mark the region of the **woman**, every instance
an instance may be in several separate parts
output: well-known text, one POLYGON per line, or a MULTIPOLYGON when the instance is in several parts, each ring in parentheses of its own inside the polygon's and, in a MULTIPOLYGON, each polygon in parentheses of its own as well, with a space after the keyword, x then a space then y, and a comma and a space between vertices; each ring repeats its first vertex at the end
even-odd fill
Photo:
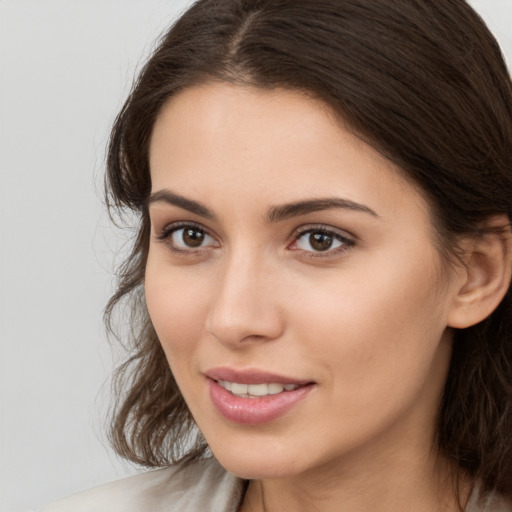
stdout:
POLYGON ((108 159, 107 192, 113 209, 137 211, 141 220, 132 253, 122 268, 118 290, 106 308, 109 325, 114 308, 127 300, 131 308, 134 355, 119 371, 119 401, 112 428, 112 443, 123 457, 149 467, 170 466, 73 497, 47 510, 175 511, 499 511, 512 510, 512 333, 510 220, 512 207, 512 85, 497 44, 480 19, 463 0, 390 2, 381 0, 199 0, 172 27, 143 70, 113 128, 108 159))

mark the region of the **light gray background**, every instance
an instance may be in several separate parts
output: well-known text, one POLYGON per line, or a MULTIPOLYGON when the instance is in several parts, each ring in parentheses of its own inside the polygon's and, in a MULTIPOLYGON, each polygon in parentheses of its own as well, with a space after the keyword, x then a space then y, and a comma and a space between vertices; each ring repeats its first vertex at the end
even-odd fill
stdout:
MULTIPOLYGON (((0 0, 0 431, 0 512, 24 510, 36 507, 52 499, 134 472, 133 468, 122 464, 107 447, 103 433, 109 392, 108 378, 113 362, 102 324, 102 309, 112 289, 113 254, 123 239, 111 229, 101 201, 104 150, 110 125, 128 91, 133 75, 153 46, 155 39, 190 0, 0 0)), ((473 0, 472 4, 481 12, 500 42, 510 64, 512 60, 512 0, 473 0)))

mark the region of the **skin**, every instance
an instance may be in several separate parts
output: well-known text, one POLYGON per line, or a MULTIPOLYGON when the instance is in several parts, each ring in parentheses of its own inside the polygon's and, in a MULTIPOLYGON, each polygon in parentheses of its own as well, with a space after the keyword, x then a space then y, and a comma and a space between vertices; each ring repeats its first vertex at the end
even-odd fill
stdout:
POLYGON ((325 105, 298 92, 282 90, 265 91, 245 86, 210 84, 186 89, 164 105, 155 125, 149 149, 153 199, 149 207, 152 229, 145 283, 148 310, 180 390, 215 456, 228 471, 252 480, 241 510, 334 511, 459 510, 446 476, 449 467, 435 452, 433 442, 435 417, 447 373, 451 349, 449 321, 463 278, 462 273, 444 268, 436 245, 427 202, 390 162, 346 129, 325 105), (242 425, 228 421, 212 405, 204 372, 218 366, 262 370, 316 383, 313 390, 282 417, 259 426, 242 425), (329 208, 270 221, 269 208, 298 201, 335 197, 353 201, 374 213, 348 208, 329 208), (316 252, 308 235, 296 233, 303 228, 318 232, 320 226, 333 232, 332 249, 316 252), (169 191, 205 206, 213 216, 162 200, 162 191, 169 191), (198 246, 189 246, 177 221, 200 226, 204 234, 198 246))

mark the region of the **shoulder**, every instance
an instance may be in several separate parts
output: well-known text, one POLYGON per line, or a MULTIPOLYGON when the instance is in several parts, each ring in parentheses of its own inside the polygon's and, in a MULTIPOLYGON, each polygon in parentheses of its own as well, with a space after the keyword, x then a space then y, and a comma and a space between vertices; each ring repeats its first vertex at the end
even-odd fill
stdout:
POLYGON ((216 460, 212 458, 189 464, 183 464, 144 473, 92 489, 53 503, 44 508, 40 512, 180 512, 208 510, 235 512, 241 499, 244 486, 243 481, 225 471, 216 460))
POLYGON ((497 492, 493 492, 481 493, 478 485, 471 496, 466 507, 465 512, 512 512, 512 503, 497 492))

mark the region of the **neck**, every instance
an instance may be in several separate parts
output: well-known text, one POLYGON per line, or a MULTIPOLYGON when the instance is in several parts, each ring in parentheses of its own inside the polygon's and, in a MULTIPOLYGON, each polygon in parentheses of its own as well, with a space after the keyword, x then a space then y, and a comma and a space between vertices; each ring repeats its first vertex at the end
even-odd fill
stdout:
POLYGON ((276 512, 285 510, 289 512, 366 512, 370 510, 381 512, 398 512, 414 510, 416 512, 461 512, 469 497, 471 485, 446 461, 434 456, 419 458, 409 450, 402 453, 394 453, 392 457, 381 458, 374 454, 365 464, 361 461, 347 460, 342 464, 330 467, 316 468, 307 474, 297 475, 291 477, 268 480, 255 480, 250 482, 240 512, 276 512))
POLYGON ((317 460, 304 471, 292 471, 272 474, 271 468, 266 472, 269 477, 251 481, 240 512, 361 512, 410 512, 461 512, 467 502, 471 489, 471 481, 462 474, 461 470, 439 455, 434 443, 436 427, 435 420, 444 384, 449 357, 443 357, 444 364, 434 366, 445 377, 437 379, 439 385, 425 389, 426 395, 420 398, 396 420, 374 434, 372 438, 339 453, 339 457, 326 460, 317 460))

